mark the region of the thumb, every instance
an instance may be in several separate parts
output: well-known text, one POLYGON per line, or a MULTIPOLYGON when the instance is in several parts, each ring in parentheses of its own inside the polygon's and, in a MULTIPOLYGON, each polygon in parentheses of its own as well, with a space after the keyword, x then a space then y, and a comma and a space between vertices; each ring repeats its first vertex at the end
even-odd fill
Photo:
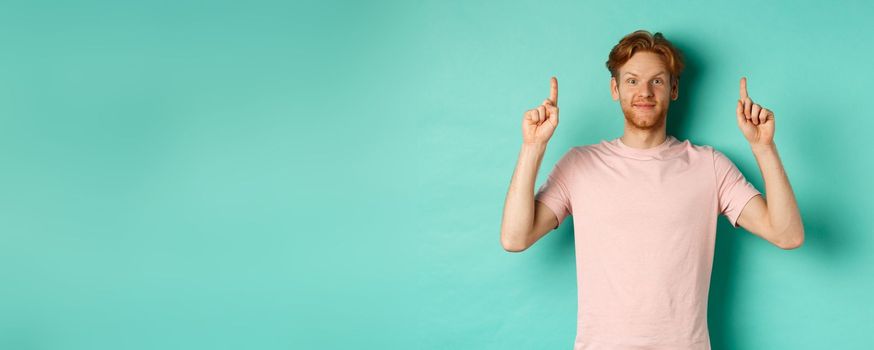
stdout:
POLYGON ((549 105, 547 108, 549 115, 549 120, 554 127, 557 127, 559 120, 559 108, 556 106, 549 105))
POLYGON ((743 125, 747 122, 743 112, 743 104, 741 100, 738 100, 737 103, 736 111, 737 121, 739 125, 743 125))

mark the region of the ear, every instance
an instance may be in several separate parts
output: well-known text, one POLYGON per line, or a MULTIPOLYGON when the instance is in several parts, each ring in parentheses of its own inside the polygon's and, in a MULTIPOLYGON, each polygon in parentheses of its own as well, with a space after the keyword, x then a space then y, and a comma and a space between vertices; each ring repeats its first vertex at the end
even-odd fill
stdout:
POLYGON ((673 83, 672 81, 671 92, 671 100, 676 100, 678 99, 679 79, 674 79, 673 83))
POLYGON ((611 95, 613 100, 618 100, 619 98, 618 83, 615 77, 611 77, 610 85, 611 89, 611 95))

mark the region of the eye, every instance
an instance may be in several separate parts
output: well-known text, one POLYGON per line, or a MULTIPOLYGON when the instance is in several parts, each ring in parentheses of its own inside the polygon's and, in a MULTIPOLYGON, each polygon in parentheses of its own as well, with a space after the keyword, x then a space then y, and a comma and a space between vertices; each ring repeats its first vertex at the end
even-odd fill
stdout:
POLYGON ((632 84, 636 83, 636 79, 631 78, 626 81, 631 84, 632 84))
POLYGON ((664 82, 659 78, 658 78, 654 80, 654 83, 659 84, 657 85, 661 85, 664 82))

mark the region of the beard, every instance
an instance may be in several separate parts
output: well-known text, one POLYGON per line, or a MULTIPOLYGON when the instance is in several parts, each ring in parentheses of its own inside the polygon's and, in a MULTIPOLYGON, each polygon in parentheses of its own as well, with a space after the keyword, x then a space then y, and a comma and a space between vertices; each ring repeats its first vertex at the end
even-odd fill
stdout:
POLYGON ((625 117, 626 123, 640 130, 648 130, 657 129, 663 126, 666 120, 666 111, 656 111, 648 112, 636 110, 630 106, 626 109, 623 109, 623 113, 625 117))

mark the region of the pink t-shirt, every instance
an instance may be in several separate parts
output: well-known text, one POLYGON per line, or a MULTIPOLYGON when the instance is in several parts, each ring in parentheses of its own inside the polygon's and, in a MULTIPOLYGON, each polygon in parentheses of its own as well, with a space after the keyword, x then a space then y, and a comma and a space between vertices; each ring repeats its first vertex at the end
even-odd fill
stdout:
POLYGON ((688 140, 681 142, 669 135, 663 144, 647 149, 638 149, 625 145, 619 138, 590 145, 572 147, 557 163, 535 195, 535 199, 544 203, 555 213, 559 223, 569 215, 573 215, 578 293, 578 319, 574 350, 669 349, 710 350, 707 320, 707 306, 718 214, 725 215, 734 227, 743 208, 752 197, 760 193, 725 155, 709 146, 691 144, 688 140))

